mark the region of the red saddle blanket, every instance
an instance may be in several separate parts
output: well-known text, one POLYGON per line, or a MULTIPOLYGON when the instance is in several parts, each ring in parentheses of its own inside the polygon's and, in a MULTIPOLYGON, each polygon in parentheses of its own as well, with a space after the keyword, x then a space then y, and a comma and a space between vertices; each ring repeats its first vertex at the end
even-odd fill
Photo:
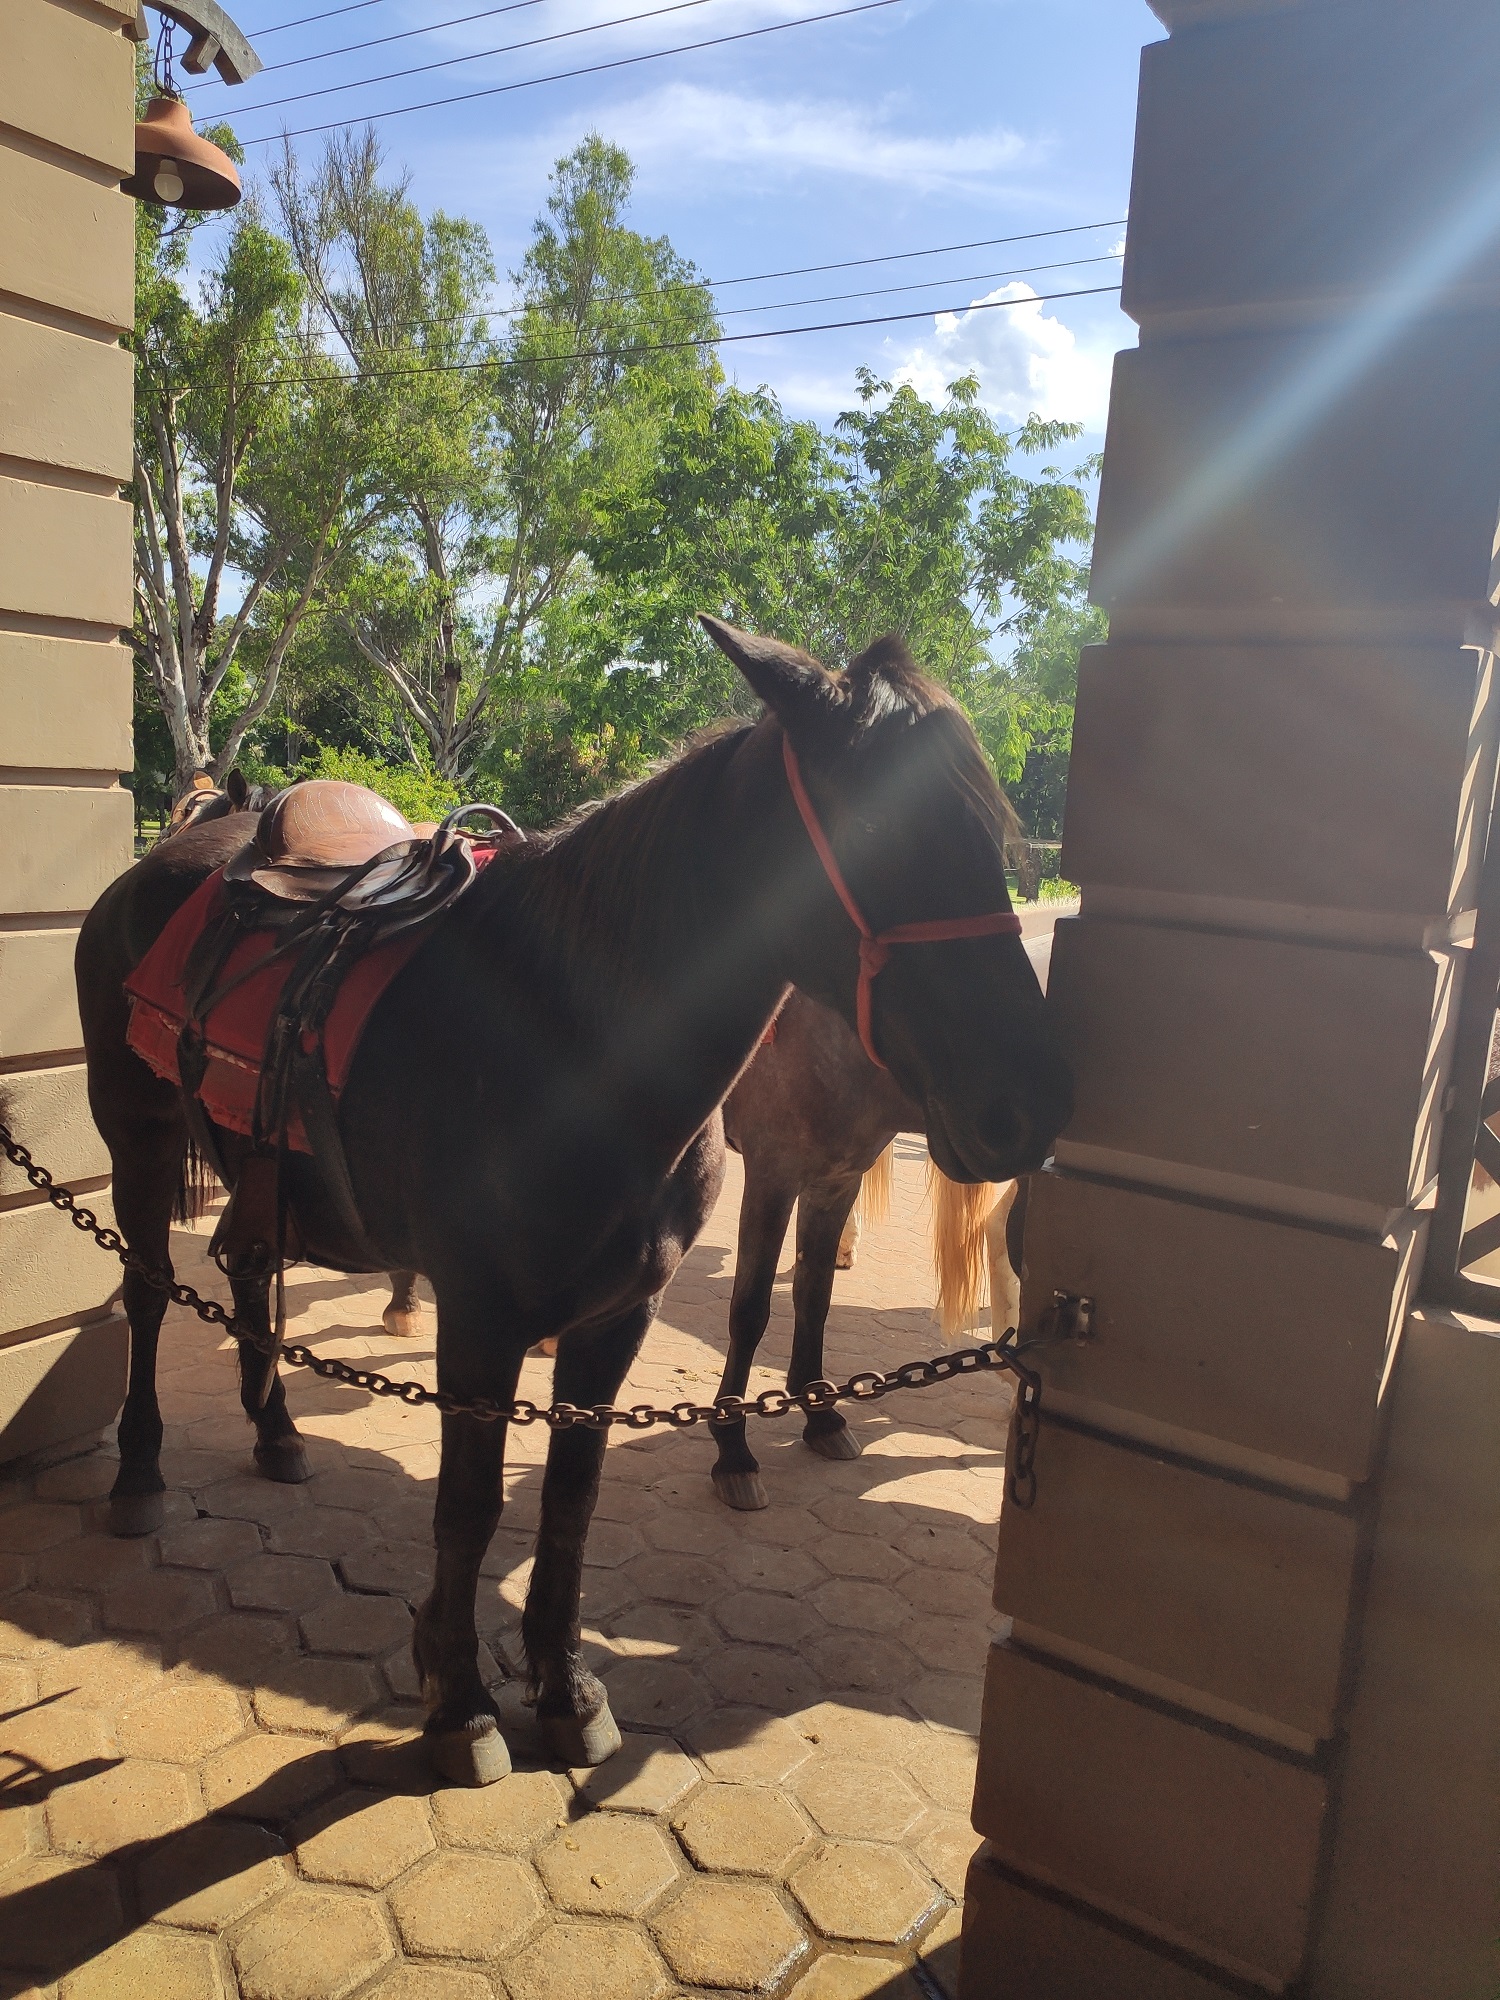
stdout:
MULTIPOLYGON (((268 1032, 297 953, 269 958, 278 940, 274 932, 251 932, 235 947, 220 978, 224 982, 266 958, 263 970, 251 974, 210 1011, 204 1024, 208 1060, 200 1097, 207 1115, 219 1127, 250 1136, 257 1088, 268 1032)), ((193 946, 206 927, 223 909, 227 898, 220 871, 215 871, 175 914, 125 984, 131 1007, 127 1042, 159 1076, 180 1084, 176 1041, 187 1014, 183 978, 193 946)), ((324 1058, 330 1089, 336 1101, 347 1079, 360 1039, 376 1002, 430 932, 424 924, 376 946, 354 962, 340 987, 324 1028, 324 1058)), ((311 1151, 300 1118, 293 1114, 288 1126, 289 1144, 303 1152, 311 1151)))

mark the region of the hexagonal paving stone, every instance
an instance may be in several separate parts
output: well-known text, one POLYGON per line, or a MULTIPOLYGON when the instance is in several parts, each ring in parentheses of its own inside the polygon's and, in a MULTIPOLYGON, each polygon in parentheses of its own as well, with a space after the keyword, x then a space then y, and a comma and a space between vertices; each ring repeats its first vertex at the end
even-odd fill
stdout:
POLYGON ((404 1603, 392 1596, 340 1593, 303 1614, 299 1622, 305 1644, 314 1652, 362 1658, 382 1658, 410 1640, 412 1619, 404 1603))
POLYGON ((542 1914, 541 1900, 531 1870, 517 1860, 473 1853, 441 1852, 423 1863, 390 1892, 389 1902, 404 1948, 415 1955, 495 1962, 516 1945, 542 1914))
POLYGON ((668 1984, 663 1969, 640 1933, 622 1924, 583 1924, 562 1922, 549 1927, 505 1967, 506 1988, 513 2000, 653 2000, 668 1984))
POLYGON ((896 1640, 860 1631, 832 1631, 806 1642, 802 1650, 816 1673, 830 1690, 890 1694, 901 1689, 921 1674, 921 1664, 896 1640))
POLYGON ((210 1673, 250 1690, 275 1676, 299 1655, 295 1626, 289 1618, 243 1611, 227 1611, 206 1620, 176 1644, 201 1672, 210 1673))
POLYGON ((633 1557, 644 1552, 646 1545, 636 1530, 627 1524, 600 1518, 592 1523, 585 1543, 584 1560, 586 1565, 598 1568, 619 1568, 633 1557))
POLYGON ((258 1525, 248 1521, 203 1517, 184 1522, 163 1534, 159 1544, 162 1564, 214 1571, 222 1570, 253 1557, 261 1551, 262 1543, 258 1525))
POLYGON ((303 1486, 276 1482, 249 1474, 240 1474, 204 1488, 198 1496, 200 1505, 208 1515, 223 1518, 237 1518, 266 1526, 309 1511, 312 1505, 303 1486))
POLYGON ((267 1545, 273 1552, 305 1555, 334 1560, 383 1540, 398 1539, 381 1532, 372 1516, 351 1510, 309 1505, 306 1511, 291 1514, 268 1525, 267 1545))
POLYGON ((123 1584, 134 1584, 153 1563, 153 1553, 148 1539, 127 1540, 96 1534, 62 1542, 38 1555, 32 1565, 33 1578, 40 1587, 68 1590, 106 1591, 123 1584))
POLYGON ((33 1482, 34 1499, 77 1503, 97 1500, 107 1495, 119 1470, 118 1453, 96 1448, 87 1454, 61 1462, 38 1473, 33 1482))
POLYGON ((0 1927, 0 1967, 51 1969, 76 1964, 80 1953, 95 1950, 120 1933, 124 1923, 118 1883, 112 1870, 45 1856, 21 1861, 6 1871, 3 1883, 9 1921, 0 1927), (24 1922, 16 1920, 24 1909, 24 1922))
POLYGON ((763 1991, 777 1983, 808 1950, 807 1940, 768 1886, 710 1878, 695 1880, 653 1920, 652 1929, 672 1970, 687 1984, 729 1988, 741 1992, 763 1991))
POLYGON ((665 1839, 655 1826, 632 1815, 600 1811, 578 1821, 547 1844, 537 1856, 536 1866, 555 1904, 567 1911, 585 1915, 637 1917, 678 1880, 677 1865, 665 1839))
POLYGON ((391 1938, 376 1900, 297 1887, 254 1916, 236 1934, 231 1947, 243 2000, 338 2000, 375 1974, 394 1954, 391 1938))
POLYGON ((104 1855, 130 1843, 161 1838, 201 1816, 203 1810, 197 1776, 174 1767, 130 1759, 92 1776, 58 1789, 48 1802, 48 1822, 54 1847, 63 1853, 104 1855))
POLYGON ((40 1658, 33 1664, 39 1694, 93 1707, 112 1717, 143 1699, 162 1683, 161 1647, 153 1641, 100 1639, 40 1658))
POLYGON ((318 1504, 367 1512, 392 1504, 401 1496, 401 1482, 392 1470, 371 1466, 355 1466, 343 1463, 318 1471, 305 1487, 308 1497, 318 1504))
POLYGON ((643 1597, 696 1606, 707 1604, 723 1592, 723 1571, 717 1564, 704 1558, 657 1552, 638 1556, 626 1566, 626 1575, 643 1597))
POLYGON ((48 1701, 44 1693, 41 1703, 7 1719, 0 1749, 0 1773, 11 1786, 23 1783, 22 1768, 39 1766, 46 1773, 93 1767, 115 1760, 116 1740, 107 1718, 91 1707, 64 1701, 48 1701))
POLYGON ((796 1597, 805 1595, 826 1579, 827 1573, 808 1551, 800 1548, 778 1550, 739 1540, 723 1554, 723 1570, 740 1585, 796 1597))
POLYGON ((951 1909, 939 1916, 917 1945, 917 1956, 930 1985, 949 2000, 959 2000, 959 1967, 962 1926, 962 1907, 951 1909))
POLYGON ((687 1744, 701 1757, 716 1779, 777 1783, 811 1755, 812 1746, 799 1729, 759 1708, 724 1706, 692 1724, 686 1733, 687 1744))
MULTIPOLYGON (((0 1870, 25 1857, 30 1853, 46 1846, 43 1813, 18 1803, 8 1803, 6 1810, 0 1814, 0 1870)), ((23 1786, 9 1783, 7 1788, 11 1801, 17 1801, 24 1795, 23 1786)), ((0 1778, 10 1779, 10 1769, 8 1761, 0 1754, 0 1778)), ((44 1788, 38 1784, 36 1790, 38 1797, 44 1788)))
POLYGON ((176 1928, 216 1933, 232 1925, 288 1882, 284 1843, 267 1829, 242 1821, 209 1819, 188 1827, 143 1860, 137 1873, 142 1914, 176 1928))
POLYGON ((258 1733, 241 1739, 212 1758, 202 1771, 204 1799, 209 1811, 278 1822, 291 1818, 342 1783, 340 1767, 332 1750, 300 1738, 258 1733))
POLYGON ((351 1781, 372 1791, 398 1792, 423 1799, 431 1793, 435 1779, 422 1727, 423 1711, 408 1705, 379 1710, 355 1723, 338 1737, 338 1756, 351 1781))
POLYGON ((81 1535, 82 1518, 77 1506, 30 1500, 0 1511, 0 1550, 21 1554, 35 1554, 81 1535))
POLYGON ((607 1641, 611 1650, 622 1657, 649 1657, 674 1658, 681 1662, 700 1659, 706 1652, 722 1644, 722 1637, 705 1614, 686 1607, 651 1603, 634 1605, 608 1623, 607 1641))
POLYGON ((383 1543, 350 1554, 338 1563, 345 1585, 352 1591, 392 1594, 409 1602, 425 1596, 431 1585, 434 1566, 434 1552, 431 1545, 383 1543))
POLYGON ((853 1695, 816 1704, 798 1716, 796 1727, 807 1743, 831 1754, 891 1765, 902 1765, 919 1756, 925 1756, 936 1740, 933 1732, 912 1721, 890 1713, 888 1707, 867 1696, 853 1695))
POLYGON ((62 1646, 75 1646, 89 1633, 93 1622, 90 1607, 81 1600, 55 1596, 26 1589, 14 1593, 5 1599, 5 1616, 0 1619, 0 1659, 36 1659, 62 1646))
POLYGON ((909 1559, 880 1536, 881 1523, 876 1519, 866 1523, 861 1533, 833 1532, 820 1539, 816 1545, 817 1559, 837 1578, 890 1582, 909 1568, 909 1559))
POLYGON ((216 1607, 213 1589, 207 1577, 189 1570, 158 1569, 112 1591, 102 1600, 101 1618, 105 1628, 126 1632, 152 1634, 178 1632, 210 1616, 216 1607))
POLYGON ((806 1663, 795 1654, 760 1646, 729 1645, 704 1659, 704 1671, 716 1691, 729 1703, 764 1708, 783 1715, 801 1709, 816 1701, 823 1689, 806 1663))
POLYGON ((918 1612, 931 1615, 960 1617, 982 1628, 993 1614, 990 1591, 980 1576, 975 1573, 917 1566, 911 1569, 893 1586, 918 1612))
POLYGON ((787 2000, 926 2000, 921 1991, 898 1961, 871 1956, 855 1956, 843 1953, 829 1953, 819 1959, 787 1995, 787 2000))
POLYGON ((901 1629, 900 1638, 924 1665, 934 1670, 970 1674, 977 1680, 982 1676, 990 1637, 983 1622, 963 1618, 929 1615, 909 1620, 901 1629))
POLYGON ((679 1506, 663 1507, 653 1505, 642 1520, 640 1531, 647 1542, 657 1549, 672 1553, 714 1557, 728 1548, 735 1539, 735 1524, 724 1511, 679 1506))
POLYGON ((740 1591, 714 1605, 715 1615, 731 1639, 790 1647, 809 1634, 823 1629, 820 1617, 801 1601, 764 1591, 740 1591))
POLYGON ((967 1820, 956 1816, 945 1820, 926 1834, 917 1845, 916 1853, 932 1875, 956 1902, 962 1902, 968 1865, 982 1840, 967 1820))
POLYGON ((902 1761, 919 1788, 941 1808, 966 1813, 972 1802, 977 1764, 977 1744, 966 1736, 928 1729, 902 1761))
POLYGON ((889 1633, 897 1630, 910 1619, 910 1608, 904 1600, 882 1584, 849 1579, 834 1579, 813 1592, 812 1602, 831 1625, 872 1633, 889 1633))
POLYGON ((982 1705, 983 1683, 980 1677, 928 1672, 917 1674, 904 1689, 905 1699, 925 1721, 938 1725, 941 1729, 978 1737, 982 1705))
POLYGON ((219 2000, 228 1993, 215 1950, 209 1940, 150 1928, 124 1938, 62 1981, 61 2000, 219 2000))
POLYGON ((446 1845, 517 1855, 527 1852, 536 1842, 567 1822, 564 1795, 557 1779, 549 1771, 513 1772, 500 1782, 486 1787, 437 1790, 432 1797, 432 1810, 438 1838, 446 1845))
POLYGON ((673 1826, 696 1867, 712 1872, 749 1873, 780 1879, 812 1834, 809 1826, 783 1792, 770 1786, 715 1783, 704 1788, 673 1826))
POLYGON ((300 1874, 311 1879, 373 1889, 383 1889, 436 1846, 426 1808, 415 1798, 355 1791, 340 1795, 317 1810, 291 1833, 300 1874))
POLYGON ((926 1809, 925 1802, 898 1772, 848 1758, 819 1756, 796 1772, 788 1784, 824 1833, 861 1839, 899 1840, 926 1809))
POLYGON ((572 1773, 579 1794, 588 1805, 653 1814, 667 1812, 701 1781, 697 1767, 666 1737, 622 1732, 622 1748, 601 1766, 572 1773))
POLYGON ((185 1764, 197 1764, 245 1732, 246 1720, 235 1691, 209 1680, 168 1678, 158 1683, 153 1692, 121 1713, 116 1726, 121 1748, 129 1755, 185 1764))
POLYGON ((366 2000, 493 2000, 494 1989, 488 1980, 479 1973, 455 1967, 401 1964, 392 1968, 367 1993, 366 2000))
POLYGON ((915 1935, 942 1899, 931 1883, 899 1849, 852 1841, 832 1841, 792 1872, 788 1886, 824 1936, 868 1943, 900 1944, 915 1935))
POLYGON ((336 1591, 339 1586, 330 1563, 316 1558, 260 1552, 230 1570, 225 1579, 232 1605, 240 1609, 290 1613, 302 1611, 336 1591))
POLYGON ((667 1728, 678 1727, 704 1708, 709 1699, 708 1692, 690 1669, 670 1660, 637 1657, 614 1661, 605 1670, 611 1708, 620 1724, 644 1723, 667 1728))
POLYGON ((941 1568, 947 1570, 979 1572, 993 1568, 993 1551, 981 1548, 975 1537, 965 1530, 917 1524, 907 1528, 894 1545, 926 1570, 941 1568))
POLYGON ((297 1731, 326 1735, 338 1732, 357 1716, 381 1703, 382 1688, 373 1670, 365 1665, 330 1659, 301 1659, 294 1657, 281 1663, 273 1684, 256 1688, 253 1698, 256 1714, 266 1728, 279 1731, 297 1731))

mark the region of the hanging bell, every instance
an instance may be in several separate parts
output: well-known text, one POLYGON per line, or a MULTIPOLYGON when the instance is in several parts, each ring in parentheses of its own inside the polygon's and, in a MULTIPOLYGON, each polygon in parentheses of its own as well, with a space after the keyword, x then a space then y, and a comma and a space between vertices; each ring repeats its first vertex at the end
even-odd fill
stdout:
POLYGON ((241 186, 236 166, 224 151, 194 130, 186 104, 174 97, 156 96, 148 104, 144 119, 135 126, 135 174, 122 182, 123 191, 141 201, 194 210, 231 208, 241 200, 241 186))

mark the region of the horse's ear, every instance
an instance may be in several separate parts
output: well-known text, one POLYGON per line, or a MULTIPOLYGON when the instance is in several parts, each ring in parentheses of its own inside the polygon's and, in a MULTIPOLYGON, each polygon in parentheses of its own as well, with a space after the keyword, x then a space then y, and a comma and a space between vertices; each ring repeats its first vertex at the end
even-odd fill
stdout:
POLYGON ((244 810, 249 800, 250 790, 248 783, 241 771, 236 766, 228 774, 223 783, 223 789, 230 802, 233 809, 237 811, 244 810))
POLYGON ((800 725, 813 726, 835 712, 846 700, 841 681, 804 651, 772 638, 749 634, 709 615, 699 613, 700 622, 708 635, 735 665, 754 692, 793 736, 800 725))

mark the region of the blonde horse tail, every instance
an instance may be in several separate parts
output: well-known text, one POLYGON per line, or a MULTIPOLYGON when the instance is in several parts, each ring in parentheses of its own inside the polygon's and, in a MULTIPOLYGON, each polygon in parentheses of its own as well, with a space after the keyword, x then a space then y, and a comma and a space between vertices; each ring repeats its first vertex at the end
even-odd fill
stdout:
POLYGON ((939 1321, 944 1338, 952 1339, 974 1328, 988 1292, 986 1224, 997 1191, 989 1184, 961 1184, 951 1181, 929 1161, 929 1191, 932 1208, 933 1256, 937 1287, 939 1321))
POLYGON ((894 1139, 884 1150, 866 1172, 862 1180, 858 1200, 858 1213, 862 1222, 869 1225, 875 1225, 885 1221, 889 1215, 892 1202, 894 1139))

